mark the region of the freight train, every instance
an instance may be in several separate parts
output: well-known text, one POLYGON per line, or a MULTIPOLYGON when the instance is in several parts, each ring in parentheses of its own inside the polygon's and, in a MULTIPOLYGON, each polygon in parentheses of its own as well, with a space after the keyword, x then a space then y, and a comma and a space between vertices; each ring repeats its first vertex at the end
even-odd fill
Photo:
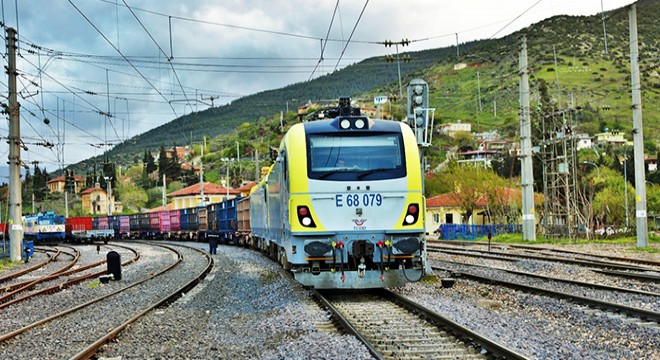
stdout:
POLYGON ((252 188, 250 195, 192 208, 127 215, 66 219, 67 238, 81 241, 112 238, 167 239, 207 241, 209 237, 219 237, 219 242, 248 245, 261 250, 293 273, 295 279, 304 285, 319 288, 366 288, 395 287, 422 278, 426 266, 425 233, 425 207, 419 151, 414 133, 406 123, 373 119, 360 115, 359 109, 350 106, 350 101, 342 100, 339 107, 322 109, 319 116, 327 119, 299 123, 291 127, 283 138, 275 161, 264 178, 252 188))

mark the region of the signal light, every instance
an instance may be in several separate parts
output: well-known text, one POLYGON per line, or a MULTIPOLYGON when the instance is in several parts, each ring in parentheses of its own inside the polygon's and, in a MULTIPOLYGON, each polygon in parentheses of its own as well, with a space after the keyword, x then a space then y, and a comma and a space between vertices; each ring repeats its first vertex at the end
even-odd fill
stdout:
POLYGON ((306 206, 302 205, 297 207, 297 213, 299 222, 302 226, 315 228, 316 227, 315 223, 310 214, 309 208, 306 206))
POLYGON ((416 223, 418 219, 419 213, 419 204, 415 203, 413 203, 408 206, 406 214, 402 225, 406 226, 407 225, 411 225, 416 223))

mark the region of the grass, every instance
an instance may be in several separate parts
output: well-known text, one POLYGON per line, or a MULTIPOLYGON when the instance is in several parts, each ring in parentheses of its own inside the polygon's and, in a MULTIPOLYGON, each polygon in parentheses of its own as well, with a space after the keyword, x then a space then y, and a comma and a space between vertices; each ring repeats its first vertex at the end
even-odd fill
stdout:
POLYGON ((22 263, 22 261, 17 263, 13 263, 9 258, 2 258, 4 259, 0 259, 0 273, 2 273, 11 269, 22 263))

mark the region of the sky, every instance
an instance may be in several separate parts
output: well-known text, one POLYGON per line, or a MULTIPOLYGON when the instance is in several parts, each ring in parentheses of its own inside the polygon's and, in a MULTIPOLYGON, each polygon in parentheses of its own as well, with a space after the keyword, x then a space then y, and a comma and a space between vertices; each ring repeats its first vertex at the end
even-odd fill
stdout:
MULTIPOLYGON (((631 0, 410 0, 338 1, 334 0, 1 0, 2 23, 17 30, 19 46, 17 62, 21 137, 27 151, 21 150, 21 160, 30 166, 34 163, 50 172, 96 155, 118 143, 191 112, 225 104, 243 96, 315 78, 370 57, 394 54, 396 49, 378 43, 408 39, 411 45, 398 48, 403 52, 451 46, 473 40, 499 38, 554 15, 592 15, 631 4, 631 0)), ((8 119, 0 124, 0 158, 8 158, 8 123, 8 119)), ((8 81, 6 75, 0 78, 0 89, 6 103, 8 81)), ((0 183, 6 182, 6 173, 0 173, 0 183)), ((2 61, 7 65, 6 50, 2 61)))

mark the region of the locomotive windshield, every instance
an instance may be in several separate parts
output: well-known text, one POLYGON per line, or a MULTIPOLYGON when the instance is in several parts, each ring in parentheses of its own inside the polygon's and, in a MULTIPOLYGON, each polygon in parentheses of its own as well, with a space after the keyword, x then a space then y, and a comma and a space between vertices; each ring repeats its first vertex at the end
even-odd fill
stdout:
POLYGON ((401 134, 393 133, 381 133, 341 135, 334 134, 310 134, 308 138, 308 175, 310 179, 343 181, 366 180, 378 180, 399 178, 406 176, 403 142, 401 134))

